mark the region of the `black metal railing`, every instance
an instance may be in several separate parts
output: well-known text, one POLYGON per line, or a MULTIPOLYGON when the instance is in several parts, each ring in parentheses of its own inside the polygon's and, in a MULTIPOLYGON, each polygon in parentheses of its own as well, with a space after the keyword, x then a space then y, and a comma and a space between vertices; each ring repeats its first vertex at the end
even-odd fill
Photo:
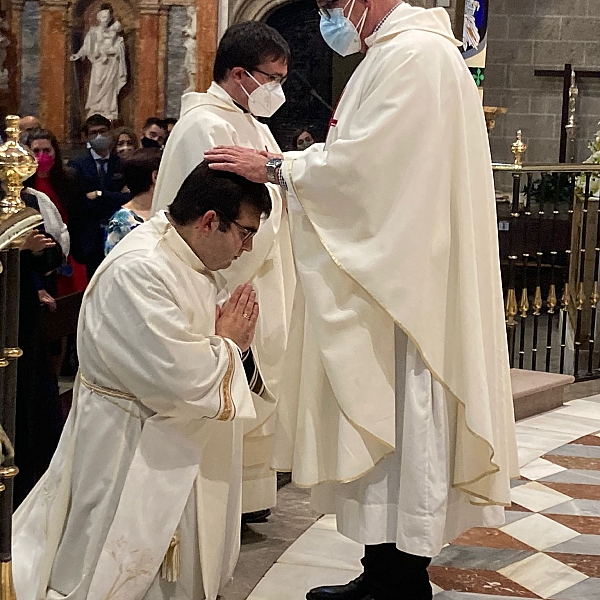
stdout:
POLYGON ((600 165, 583 164, 527 165, 522 166, 495 164, 494 169, 497 187, 502 185, 511 190, 504 202, 497 202, 499 238, 509 351, 511 366, 526 369, 573 374, 577 379, 600 378, 600 352, 595 340, 598 317, 600 254, 600 200, 592 193, 594 177, 600 177, 600 165), (503 176, 512 180, 502 182, 503 176))

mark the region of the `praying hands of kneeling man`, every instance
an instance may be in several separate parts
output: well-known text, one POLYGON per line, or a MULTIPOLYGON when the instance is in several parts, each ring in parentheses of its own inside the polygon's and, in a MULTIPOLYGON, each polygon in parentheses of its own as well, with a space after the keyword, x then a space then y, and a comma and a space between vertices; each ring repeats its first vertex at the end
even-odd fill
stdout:
POLYGON ((259 312, 259 307, 256 301, 256 293, 250 284, 238 286, 231 296, 221 307, 217 306, 215 329, 216 335, 230 339, 244 352, 248 350, 253 339, 259 312))

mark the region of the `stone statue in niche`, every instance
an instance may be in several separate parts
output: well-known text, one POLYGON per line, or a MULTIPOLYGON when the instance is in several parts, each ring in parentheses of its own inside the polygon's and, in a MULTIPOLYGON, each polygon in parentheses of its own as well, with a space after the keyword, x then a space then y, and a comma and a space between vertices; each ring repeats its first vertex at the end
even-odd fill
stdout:
POLYGON ((104 3, 97 14, 97 25, 91 27, 85 37, 83 45, 78 52, 69 58, 73 62, 86 57, 92 64, 87 100, 85 107, 88 117, 94 114, 99 114, 111 120, 117 120, 119 116, 118 97, 121 90, 127 82, 127 71, 124 40, 120 22, 114 19, 112 6, 104 3))
POLYGON ((186 52, 184 60, 184 68, 189 86, 183 91, 186 93, 195 91, 196 85, 196 64, 197 58, 196 41, 197 27, 196 6, 187 6, 187 24, 182 30, 182 34, 185 38, 184 45, 186 52))
POLYGON ((7 49, 10 44, 10 41, 8 35, 8 24, 4 15, 0 13, 0 90, 4 91, 8 90, 8 70, 5 65, 7 56, 7 49))

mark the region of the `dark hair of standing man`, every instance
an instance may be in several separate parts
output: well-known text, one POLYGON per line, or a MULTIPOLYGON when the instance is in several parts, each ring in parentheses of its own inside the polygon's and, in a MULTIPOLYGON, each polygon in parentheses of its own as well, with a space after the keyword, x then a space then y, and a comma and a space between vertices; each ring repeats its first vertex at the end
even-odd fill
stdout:
POLYGON ((94 114, 87 118, 82 127, 82 132, 87 136, 89 128, 93 126, 105 126, 109 131, 111 127, 111 121, 105 117, 98 114, 94 114))
POLYGON ((159 170, 162 154, 161 150, 154 148, 140 148, 121 159, 125 183, 130 191, 132 198, 149 190, 153 183, 152 174, 159 170))
POLYGON ((184 226, 193 222, 210 210, 216 211, 221 219, 220 229, 226 231, 230 226, 232 222, 238 219, 242 205, 249 207, 262 217, 268 217, 272 209, 271 199, 267 187, 263 184, 254 183, 238 175, 232 173, 210 169, 207 163, 203 161, 185 179, 169 209, 169 214, 178 226, 184 226))
POLYGON ((284 38, 273 28, 261 22, 249 21, 234 25, 227 30, 220 41, 216 55, 213 72, 213 79, 218 83, 224 81, 229 71, 235 67, 242 67, 250 73, 263 63, 283 59, 288 63, 290 59, 290 49, 284 38))

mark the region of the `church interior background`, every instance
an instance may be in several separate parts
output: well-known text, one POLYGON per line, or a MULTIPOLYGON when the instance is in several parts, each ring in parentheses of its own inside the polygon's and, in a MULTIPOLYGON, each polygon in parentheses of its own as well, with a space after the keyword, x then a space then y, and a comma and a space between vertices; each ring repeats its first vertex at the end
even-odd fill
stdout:
MULTIPOLYGON (((600 192, 586 192, 578 171, 561 166, 574 193, 565 201, 556 185, 545 199, 535 195, 537 177, 544 173, 553 181, 560 162, 578 164, 590 159, 595 138, 596 162, 600 159, 600 65, 600 0, 417 0, 411 3, 426 7, 443 6, 448 10, 456 35, 461 39, 470 14, 481 38, 478 52, 464 52, 489 112, 492 160, 507 166, 496 173, 499 230, 509 336, 513 365, 525 379, 514 380, 521 478, 515 482, 506 526, 498 530, 473 530, 446 548, 429 569, 438 600, 494 600, 548 598, 559 600, 599 600, 600 591, 600 355, 597 344, 598 264, 600 257, 600 192), (532 171, 514 169, 526 145, 523 163, 538 166, 532 171), (545 327, 538 340, 529 326, 545 327), (553 76, 535 75, 539 70, 556 71, 553 76), (521 130, 521 146, 513 143, 521 130), (569 147, 561 157, 561 143, 569 147)), ((359 57, 339 58, 322 42, 315 0, 110 0, 122 28, 128 79, 119 96, 119 120, 139 131, 147 117, 178 117, 182 93, 193 83, 200 92, 208 88, 217 40, 228 25, 251 19, 264 20, 283 34, 293 50, 289 78, 283 87, 288 101, 268 122, 282 148, 288 149, 294 129, 309 125, 323 140, 332 111, 359 57)), ((59 139, 69 154, 81 146, 80 126, 85 118, 84 105, 90 78, 90 62, 68 60, 81 46, 104 0, 0 0, 0 118, 5 114, 36 115, 59 139)), ((279 503, 268 523, 244 527, 242 552, 234 580, 226 591, 225 600, 301 600, 310 586, 345 582, 359 573, 361 548, 338 535, 330 515, 320 519, 309 511, 307 492, 286 485, 279 493, 279 503)))

